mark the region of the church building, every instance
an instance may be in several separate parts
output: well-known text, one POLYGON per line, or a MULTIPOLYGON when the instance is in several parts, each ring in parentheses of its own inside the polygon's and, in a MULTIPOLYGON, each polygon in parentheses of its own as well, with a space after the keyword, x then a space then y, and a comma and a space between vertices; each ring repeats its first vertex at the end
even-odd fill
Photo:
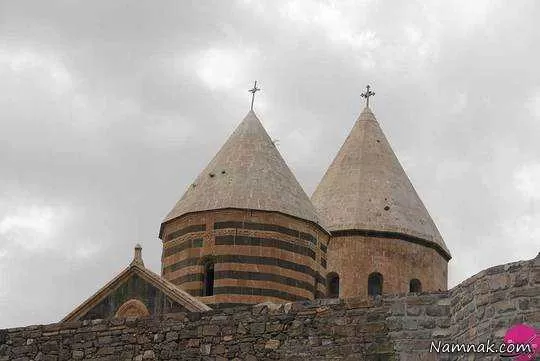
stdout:
POLYGON ((371 297, 385 293, 427 292, 447 289, 447 268, 451 255, 434 223, 395 155, 369 105, 369 98, 375 94, 368 87, 364 94, 366 105, 311 198, 305 192, 279 152, 253 108, 253 97, 258 89, 255 85, 252 91, 252 108, 203 171, 197 176, 160 225, 159 234, 163 246, 161 276, 145 268, 140 246, 136 247, 133 261, 126 269, 66 317, 63 321, 100 318, 153 315, 181 311, 203 312, 211 309, 266 302, 280 303, 327 298, 371 297))

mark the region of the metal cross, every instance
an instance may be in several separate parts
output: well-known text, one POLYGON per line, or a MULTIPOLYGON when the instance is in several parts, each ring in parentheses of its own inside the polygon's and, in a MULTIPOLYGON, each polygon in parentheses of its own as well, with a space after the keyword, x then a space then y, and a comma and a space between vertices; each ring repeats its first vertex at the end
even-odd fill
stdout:
POLYGON ((366 91, 363 93, 361 93, 361 97, 366 98, 366 107, 370 108, 369 107, 369 99, 370 97, 375 95, 375 92, 372 92, 370 89, 370 85, 367 85, 366 87, 366 91))
POLYGON ((252 93, 251 106, 251 108, 249 109, 253 110, 253 106, 255 94, 256 92, 262 90, 259 88, 257 88, 257 81, 254 82, 254 87, 248 91, 252 93))

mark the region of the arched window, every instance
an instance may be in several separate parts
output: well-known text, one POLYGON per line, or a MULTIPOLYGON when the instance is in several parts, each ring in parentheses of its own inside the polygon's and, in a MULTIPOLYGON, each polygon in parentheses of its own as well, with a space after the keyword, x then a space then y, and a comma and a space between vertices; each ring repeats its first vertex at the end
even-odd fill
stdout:
POLYGON ((203 283, 202 296, 212 296, 214 293, 214 263, 212 260, 208 260, 203 263, 204 270, 203 273, 203 283))
POLYGON ((416 279, 411 279, 410 282, 409 288, 409 292, 414 293, 418 293, 422 292, 422 286, 420 280, 416 279))
POLYGON ((373 296, 382 294, 383 284, 383 275, 377 272, 374 272, 369 275, 368 280, 368 295, 373 296))
POLYGON ((332 272, 327 275, 327 293, 329 298, 339 298, 339 291, 340 281, 339 277, 337 273, 332 272))
POLYGON ((146 306, 140 301, 136 299, 130 299, 121 305, 114 316, 118 318, 136 317, 140 317, 149 316, 150 314, 146 306))

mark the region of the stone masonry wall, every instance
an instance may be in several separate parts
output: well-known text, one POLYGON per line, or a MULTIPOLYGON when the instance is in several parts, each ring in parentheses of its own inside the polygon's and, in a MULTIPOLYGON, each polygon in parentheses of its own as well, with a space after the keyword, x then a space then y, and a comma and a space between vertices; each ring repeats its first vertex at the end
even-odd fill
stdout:
POLYGON ((291 360, 297 361, 301 358, 313 360, 391 360, 412 361, 469 359, 484 360, 500 360, 498 355, 437 354, 428 352, 432 341, 475 342, 497 341, 512 324, 524 322, 538 327, 540 323, 540 256, 533 260, 495 267, 482 272, 447 292, 412 295, 392 295, 371 299, 319 300, 278 305, 266 304, 199 313, 177 313, 158 318, 98 320, 0 330, 0 360, 40 360, 44 361, 67 360, 212 360, 218 361, 291 360))
POLYGON ((447 276, 448 262, 434 249, 418 244, 397 239, 360 236, 341 236, 332 238, 328 250, 328 272, 337 272, 340 277, 340 297, 345 298, 362 296, 368 297, 368 276, 373 272, 381 273, 383 277, 383 293, 404 293, 409 291, 409 283, 411 279, 420 279, 423 291, 447 291, 447 276))
POLYGON ((309 222, 275 212, 233 209, 222 209, 194 213, 179 217, 165 224, 161 235, 163 240, 162 271, 163 277, 213 308, 231 307, 246 304, 254 305, 266 301, 279 303, 311 300, 315 298, 323 298, 326 294, 326 254, 329 236, 318 226, 309 222), (202 296, 204 265, 204 260, 212 260, 214 264, 214 283, 213 296, 202 296))
POLYGON ((487 339, 501 339, 510 325, 525 323, 534 325, 540 330, 540 253, 536 259, 492 267, 468 279, 452 289, 450 293, 450 321, 452 325, 452 338, 459 342, 483 342, 487 339))

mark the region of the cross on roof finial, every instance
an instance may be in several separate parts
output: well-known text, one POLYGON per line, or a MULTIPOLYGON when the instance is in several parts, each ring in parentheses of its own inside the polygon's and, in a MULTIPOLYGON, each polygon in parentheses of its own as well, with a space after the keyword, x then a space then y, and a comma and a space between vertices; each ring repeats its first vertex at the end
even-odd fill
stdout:
POLYGON ((366 91, 363 93, 361 93, 361 97, 366 98, 366 107, 370 108, 369 107, 369 99, 370 97, 375 95, 375 92, 372 92, 370 89, 370 85, 367 85, 366 87, 366 91))
POLYGON ((254 84, 253 88, 249 90, 248 91, 252 93, 251 106, 251 108, 249 109, 253 110, 253 106, 255 94, 256 92, 262 90, 259 88, 257 88, 257 81, 255 81, 254 84))
POLYGON ((134 264, 138 264, 142 266, 144 266, 144 263, 142 257, 142 247, 140 244, 136 244, 135 248, 134 249, 134 257, 131 263, 132 265, 134 264))

